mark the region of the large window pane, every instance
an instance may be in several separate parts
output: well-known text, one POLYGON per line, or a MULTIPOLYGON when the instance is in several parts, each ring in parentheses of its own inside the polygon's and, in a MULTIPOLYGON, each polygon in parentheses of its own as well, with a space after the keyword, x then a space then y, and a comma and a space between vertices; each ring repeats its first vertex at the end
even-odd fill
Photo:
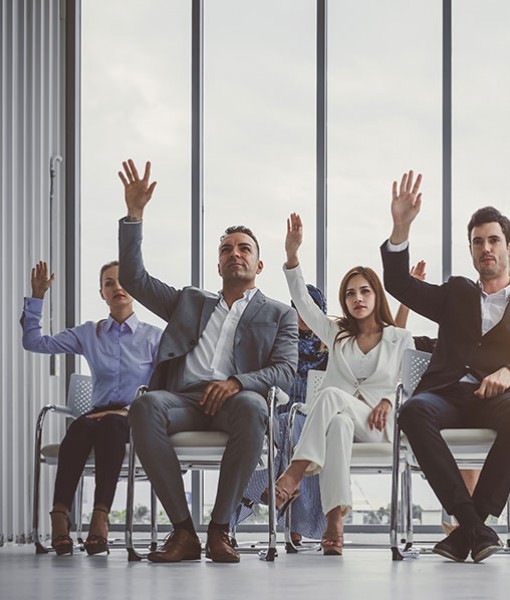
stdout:
MULTIPOLYGON (((415 262, 423 258, 427 263, 427 279, 432 282, 441 281, 441 48, 441 2, 396 0, 364 0, 360 2, 329 2, 328 116, 328 296, 330 313, 339 315, 338 289, 341 278, 348 269, 356 265, 371 266, 382 275, 379 246, 389 236, 391 228, 390 206, 392 181, 411 168, 424 174, 422 211, 413 227, 411 242, 411 259, 415 262)), ((353 481, 354 509, 350 519, 353 524, 385 522, 389 500, 389 480, 380 476, 354 476, 353 481)), ((440 524, 438 503, 426 484, 417 486, 414 501, 427 513, 434 511, 440 524)), ((434 324, 416 315, 411 315, 407 326, 414 334, 425 334, 435 337, 437 329, 434 324)), ((391 305, 395 310, 398 304, 392 300, 391 305)))
MULTIPOLYGON (((343 274, 350 268, 357 265, 371 266, 381 273, 379 246, 389 235, 391 229, 390 206, 392 181, 400 178, 403 172, 411 168, 424 174, 422 211, 413 227, 411 243, 412 261, 427 260, 427 280, 439 282, 441 268, 441 2, 392 0, 382 3, 375 0, 365 0, 361 2, 329 2, 328 121, 328 184, 329 206, 328 257, 328 293, 330 313, 338 314, 338 285, 343 274)), ((435 327, 421 318, 411 316, 409 326, 413 332, 435 335, 435 327)))
MULTIPOLYGON (((157 0, 147 4, 132 0, 113 0, 106 3, 99 0, 83 1, 82 116, 82 195, 81 218, 82 250, 82 317, 96 319, 104 317, 105 307, 98 295, 98 270, 102 264, 117 257, 117 220, 126 214, 122 186, 117 174, 124 159, 133 158, 141 169, 147 159, 152 161, 154 178, 158 184, 144 219, 144 256, 148 270, 163 280, 180 287, 190 283, 191 248, 190 199, 191 165, 190 161, 191 10, 188 2, 157 0)), ((137 313, 145 320, 156 322, 154 315, 137 306, 137 313)))
MULTIPOLYGON (((100 265, 117 258, 117 220, 126 214, 122 185, 117 175, 123 159, 133 158, 142 171, 146 159, 153 162, 153 178, 159 182, 144 219, 144 256, 148 272, 177 287, 189 285, 191 269, 191 213, 190 209, 191 153, 190 140, 191 108, 191 8, 189 2, 154 0, 150 3, 141 3, 136 0, 88 0, 82 3, 82 125, 81 282, 81 316, 83 320, 97 320, 105 317, 107 310, 98 293, 100 265)), ((122 520, 125 507, 124 486, 120 484, 113 508, 112 521, 122 520)), ((84 516, 91 514, 93 500, 93 483, 88 481, 84 493, 84 516)), ((141 319, 161 326, 160 319, 137 304, 135 310, 141 319)), ((149 486, 141 490, 137 484, 137 504, 149 507, 149 486)), ((190 495, 191 479, 188 475, 184 481, 190 495)), ((82 371, 87 371, 86 365, 82 364, 82 371)))
POLYGON ((217 290, 221 285, 216 271, 218 238, 226 226, 242 223, 252 228, 259 239, 265 268, 257 283, 267 295, 288 301, 289 296, 281 269, 284 258, 284 241, 287 215, 292 211, 302 212, 306 225, 306 246, 301 254, 308 279, 314 281, 315 223, 315 5, 307 0, 262 0, 258 2, 240 2, 236 0, 218 0, 205 4, 205 65, 204 116, 205 277, 206 287, 217 290))

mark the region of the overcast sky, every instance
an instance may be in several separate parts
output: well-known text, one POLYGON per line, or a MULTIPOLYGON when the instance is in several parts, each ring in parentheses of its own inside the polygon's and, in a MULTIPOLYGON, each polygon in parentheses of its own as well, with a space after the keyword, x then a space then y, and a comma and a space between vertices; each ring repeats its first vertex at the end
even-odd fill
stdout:
MULTIPOLYGON (((287 302, 289 297, 281 270, 286 217, 292 210, 302 214, 306 231, 301 260, 307 281, 315 281, 315 0, 205 0, 204 128, 205 286, 216 291, 221 285, 216 268, 217 239, 227 225, 243 223, 253 228, 260 240, 265 268, 257 283, 265 293, 287 302)), ((380 269, 379 246, 390 232, 389 201, 392 180, 411 167, 424 173, 422 212, 412 232, 412 260, 426 259, 429 282, 441 282, 441 132, 441 26, 441 0, 331 0, 329 4, 328 111, 328 312, 338 315, 337 286, 344 272, 358 263, 380 269)), ((190 109, 191 0, 86 0, 83 5, 82 62, 82 320, 104 318, 106 310, 97 293, 97 273, 101 264, 117 257, 117 220, 125 214, 122 187, 117 175, 122 160, 131 157, 140 165, 150 158, 158 185, 144 221, 144 255, 149 272, 178 287, 190 283, 191 114, 190 109)), ((507 170, 509 144, 508 93, 510 86, 510 5, 503 0, 453 1, 453 158, 454 272, 474 277, 469 257, 465 229, 472 211, 491 203, 508 213, 507 170)), ((413 332, 434 335, 436 326, 416 316, 409 321, 413 332)), ((139 316, 156 323, 156 319, 138 307, 139 316)))

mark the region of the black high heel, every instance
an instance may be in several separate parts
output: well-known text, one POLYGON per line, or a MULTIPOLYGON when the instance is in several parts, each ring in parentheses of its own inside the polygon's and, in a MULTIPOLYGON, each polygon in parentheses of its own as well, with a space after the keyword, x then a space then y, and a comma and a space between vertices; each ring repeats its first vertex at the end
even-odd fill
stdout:
MULTIPOLYGON (((99 534, 93 534, 89 533, 86 540, 83 545, 85 550, 89 556, 105 552, 109 554, 108 540, 103 536, 99 534)), ((97 508, 97 507, 93 509, 93 513, 91 521, 91 527, 94 520, 94 512, 98 511, 106 514, 106 524, 109 525, 108 515, 108 511, 102 508, 97 508)))
POLYGON ((55 551, 58 556, 69 554, 73 555, 73 541, 69 535, 71 524, 68 514, 62 510, 53 510, 49 513, 52 519, 52 531, 54 528, 54 521, 62 517, 56 517, 56 515, 64 515, 66 520, 67 534, 64 534, 52 537, 51 546, 55 551))

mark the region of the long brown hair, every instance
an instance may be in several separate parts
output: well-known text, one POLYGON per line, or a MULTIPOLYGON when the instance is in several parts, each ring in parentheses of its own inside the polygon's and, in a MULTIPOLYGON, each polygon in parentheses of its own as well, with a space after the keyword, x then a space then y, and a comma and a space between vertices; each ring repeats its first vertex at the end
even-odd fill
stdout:
POLYGON ((391 313, 381 281, 373 269, 366 267, 358 266, 350 269, 344 276, 340 284, 339 291, 339 301, 344 315, 336 320, 340 330, 335 339, 335 343, 346 337, 354 337, 358 335, 359 331, 359 327, 357 319, 350 314, 346 303, 346 292, 349 281, 356 275, 361 275, 367 282, 374 291, 376 298, 374 312, 376 323, 381 327, 385 327, 389 325, 395 326, 395 322, 391 313))

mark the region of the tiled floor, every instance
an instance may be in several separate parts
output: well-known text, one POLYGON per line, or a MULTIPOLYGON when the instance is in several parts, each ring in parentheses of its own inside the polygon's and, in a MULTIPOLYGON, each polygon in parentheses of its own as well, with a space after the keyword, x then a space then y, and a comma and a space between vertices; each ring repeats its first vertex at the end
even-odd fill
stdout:
POLYGON ((281 549, 275 563, 261 562, 255 554, 243 554, 239 565, 218 565, 207 560, 169 565, 144 562, 128 564, 125 549, 114 549, 109 556, 88 557, 80 552, 70 557, 36 556, 32 547, 8 545, 0 549, 0 596, 1 600, 64 599, 132 600, 173 599, 236 600, 245 598, 293 600, 304 599, 317 600, 322 598, 395 600, 400 598, 414 600, 444 598, 462 600, 506 597, 510 588, 510 555, 499 554, 478 565, 471 562, 458 564, 430 554, 401 562, 392 562, 389 549, 362 547, 353 544, 346 547, 343 558, 323 557, 321 553, 313 551, 289 556, 281 549))

